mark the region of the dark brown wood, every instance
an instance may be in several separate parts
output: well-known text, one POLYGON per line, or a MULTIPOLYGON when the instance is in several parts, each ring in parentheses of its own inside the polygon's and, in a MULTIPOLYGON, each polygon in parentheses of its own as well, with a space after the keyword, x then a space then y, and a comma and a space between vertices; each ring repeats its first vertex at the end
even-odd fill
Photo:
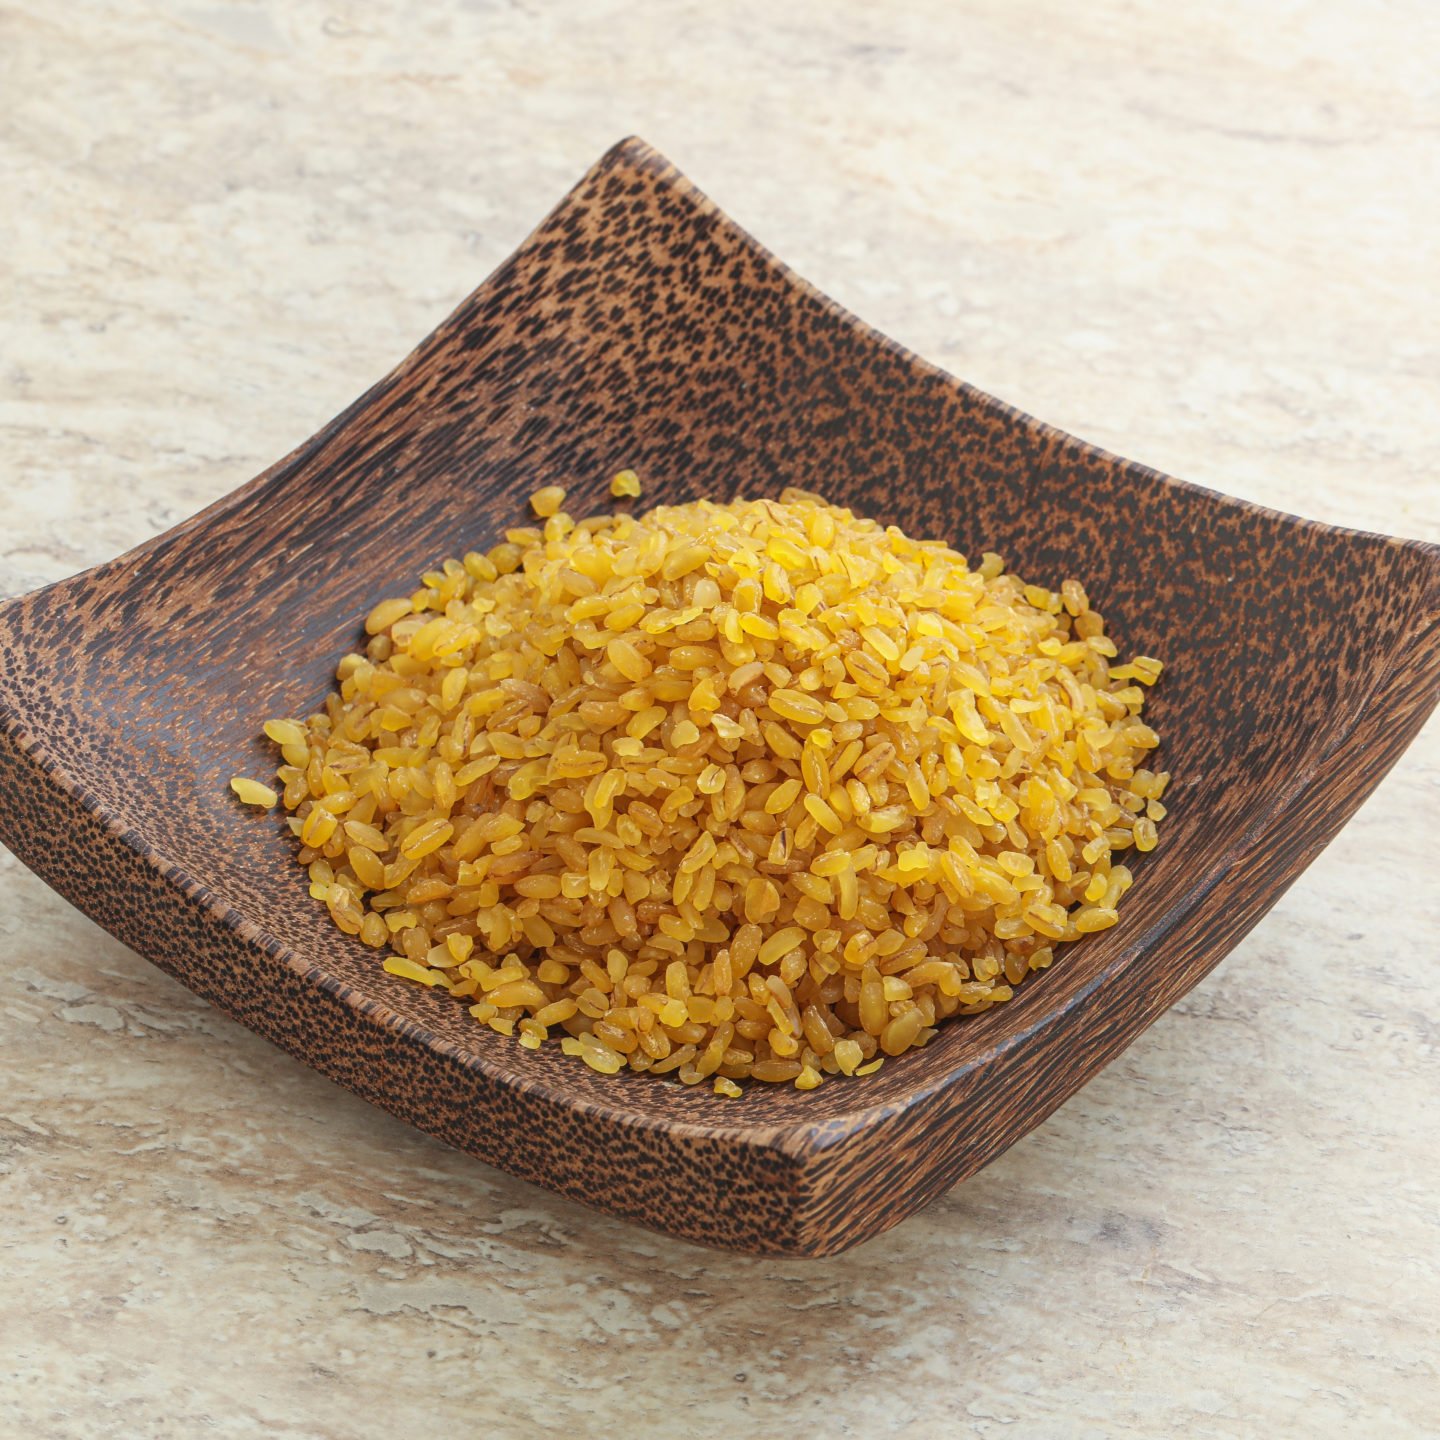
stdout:
POLYGON ((934 369, 860 323, 788 271, 640 141, 614 148, 519 250, 392 374, 287 459, 209 510, 118 560, 0 607, 0 837, 36 872, 110 931, 245 1024, 376 1104, 502 1168, 616 1214, 709 1245, 768 1254, 828 1255, 881 1232, 987 1162, 1052 1111, 1208 971, 1252 927, 1382 778, 1440 697, 1440 548, 1320 525, 1211 493, 1099 451, 934 369), (599 1077, 547 1047, 532 1054, 476 1025, 456 1002, 390 978, 309 899, 280 820, 236 806, 226 781, 273 764, 259 721, 317 703, 370 602, 513 522, 539 483, 564 482, 579 513, 608 505, 607 477, 625 465, 645 476, 647 499, 771 492, 795 482, 973 553, 995 548, 1027 579, 1082 577, 1122 647, 1164 656, 1169 667, 1148 708, 1175 776, 1160 848, 1144 860, 1118 928, 1085 939, 1002 1008, 945 1026, 936 1041, 864 1079, 811 1092, 756 1086, 735 1102, 641 1076, 599 1077))

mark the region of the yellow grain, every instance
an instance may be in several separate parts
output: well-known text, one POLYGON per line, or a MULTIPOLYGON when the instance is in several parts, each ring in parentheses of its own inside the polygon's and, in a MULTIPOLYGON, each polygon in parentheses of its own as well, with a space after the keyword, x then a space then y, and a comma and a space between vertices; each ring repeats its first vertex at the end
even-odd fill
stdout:
POLYGON ((230 787, 242 803, 262 808, 269 808, 275 806, 280 798, 276 791, 258 781, 240 776, 235 776, 230 781, 230 787))
MULTIPOLYGON (((246 803, 286 805, 312 892, 339 928, 387 954, 387 971, 463 998, 476 1021, 531 1048, 553 1043, 601 1074, 643 1069, 733 1097, 748 1080, 813 1089, 828 1077, 872 1074, 885 1057, 925 1044, 946 1017, 1005 1002, 1030 971, 1048 968, 1067 940, 1111 927, 1134 877, 1117 858, 1154 848, 1168 775, 1153 768, 1156 733, 1139 716, 1162 665, 1144 655, 1122 665, 1080 582, 1025 587, 988 553, 973 570, 961 556, 795 490, 768 501, 703 502, 571 522, 558 484, 531 498, 537 521, 427 573, 413 595, 380 601, 367 615, 365 648, 340 661, 335 692, 315 716, 264 722, 280 753, 279 790, 237 776, 232 787, 246 803)), ((612 478, 614 495, 639 494, 633 471, 612 478)))
POLYGON ((550 485, 537 490, 530 498, 530 504, 536 515, 543 518, 547 518, 556 515, 565 500, 566 492, 564 488, 556 485, 550 485))

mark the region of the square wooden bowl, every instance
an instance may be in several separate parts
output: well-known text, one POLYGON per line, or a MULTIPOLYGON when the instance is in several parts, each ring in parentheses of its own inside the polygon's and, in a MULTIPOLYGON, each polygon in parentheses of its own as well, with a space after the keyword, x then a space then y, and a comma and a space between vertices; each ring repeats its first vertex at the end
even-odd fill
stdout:
POLYGON ((981 1166, 1044 1118, 1228 953, 1352 813, 1417 732, 1440 686, 1440 549, 1326 526, 1204 491, 1100 451, 939 372, 864 325, 788 271, 654 152, 632 140, 608 153, 514 255, 392 373, 289 457, 206 511, 118 560, 0 607, 0 837, 36 872, 111 932, 236 1018, 342 1084, 431 1133, 513 1173, 660 1230, 716 1246, 772 1254, 830 1254, 884 1230, 981 1166), (1125 651, 1160 655, 1169 667, 1148 708, 1174 780, 1159 850, 1142 860, 1119 927, 1076 943, 1002 1007, 944 1025, 935 1041, 865 1079, 810 1091, 754 1086, 735 1101, 636 1074, 602 1078, 548 1046, 532 1053, 476 1024, 456 1001, 384 975, 375 954, 339 933, 307 893, 282 822, 237 807, 226 781, 273 766, 260 721, 317 705, 370 604, 443 558, 496 537, 541 483, 565 483, 577 515, 608 506, 607 477, 627 465, 646 477, 646 500, 770 493, 794 483, 969 552, 996 549, 1026 579, 1082 577, 1125 651))

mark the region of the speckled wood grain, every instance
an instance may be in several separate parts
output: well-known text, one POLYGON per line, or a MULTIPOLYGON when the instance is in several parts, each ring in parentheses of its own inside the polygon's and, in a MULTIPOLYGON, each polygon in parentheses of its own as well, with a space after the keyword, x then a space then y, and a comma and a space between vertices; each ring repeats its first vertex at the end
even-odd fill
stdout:
POLYGON ((392 373, 288 458, 195 518, 111 563, 0 607, 0 838, 41 876, 110 931, 233 1016, 367 1099, 501 1168, 643 1224, 711 1245, 770 1254, 824 1255, 876 1235, 974 1171, 1044 1118, 1228 953, 1342 825, 1414 736, 1440 692, 1440 549, 1326 526, 1209 493, 1095 449, 928 367, 797 279, 643 143, 629 140, 607 154, 518 251, 392 373), (648 500, 769 493, 795 483, 973 553, 998 549, 1021 575, 1047 584, 1079 575, 1123 650, 1162 655, 1169 665, 1147 708, 1174 776, 1159 850, 1142 860, 1120 926, 1075 945, 1006 1006, 946 1025, 930 1047, 889 1062, 877 1075, 808 1092, 754 1086, 738 1101, 640 1076, 599 1077, 549 1046, 533 1053, 480 1027, 450 998, 392 979, 308 897, 280 817, 242 810, 226 781, 273 766, 259 721, 316 704, 370 604, 446 556, 496 537, 540 483, 564 483, 577 515, 607 505, 607 477, 625 465, 642 472, 648 500))

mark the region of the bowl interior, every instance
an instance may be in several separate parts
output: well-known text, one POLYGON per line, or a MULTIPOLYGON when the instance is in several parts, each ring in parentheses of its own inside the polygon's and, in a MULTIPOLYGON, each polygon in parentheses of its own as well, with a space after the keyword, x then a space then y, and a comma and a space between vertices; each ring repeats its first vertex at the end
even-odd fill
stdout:
POLYGON ((1145 954, 1163 965, 1163 934, 1189 898, 1220 880, 1244 844, 1348 726, 1395 656, 1432 558, 1422 548, 1306 523, 1167 480, 1043 425, 917 361, 796 279, 650 151, 633 143, 611 152, 522 248, 400 367, 306 445, 243 490, 131 555, 6 607, 4 682, 14 708, 54 762, 145 846, 315 966, 434 1035, 464 1047, 495 1073, 565 1093, 570 1102, 705 1126, 822 1123, 863 1106, 892 1106, 980 1061, 1145 954), (832 1084, 810 1094, 758 1087, 737 1106, 639 1077, 603 1080, 553 1052, 528 1053, 473 1023, 458 1003, 382 974, 374 954, 338 933, 306 890, 281 821, 236 806, 226 784, 233 773, 267 775, 275 763, 260 722, 317 705, 370 605, 446 557, 494 541, 540 484, 564 483, 576 515, 609 506, 607 478, 624 465, 643 475, 646 501, 769 493, 794 483, 974 555, 996 549, 1022 577, 1050 585, 1080 577, 1123 651, 1159 655, 1169 667, 1146 712, 1164 739, 1159 762, 1175 774, 1159 849, 1143 860, 1119 927, 1076 945, 1004 1007, 945 1027, 929 1048, 891 1063, 864 1085, 832 1084))

